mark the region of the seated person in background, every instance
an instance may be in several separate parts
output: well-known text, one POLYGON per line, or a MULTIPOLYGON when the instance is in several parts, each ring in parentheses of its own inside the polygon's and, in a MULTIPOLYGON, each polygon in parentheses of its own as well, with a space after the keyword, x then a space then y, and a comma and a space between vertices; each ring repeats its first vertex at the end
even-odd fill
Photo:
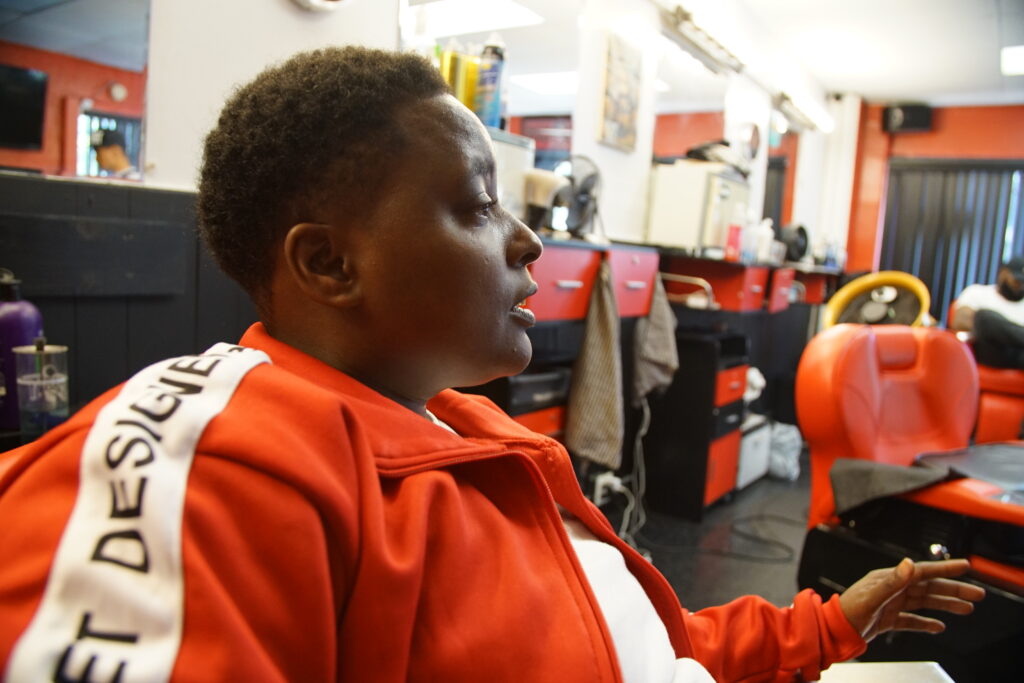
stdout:
POLYGON ((97 130, 92 133, 91 143, 96 155, 97 163, 101 169, 107 172, 107 177, 128 180, 142 180, 141 174, 132 164, 126 153, 124 136, 117 130, 97 130))
POLYGON ((654 567, 618 538, 599 510, 584 498, 564 447, 517 424, 487 400, 450 390, 519 372, 530 361, 532 313, 520 304, 537 290, 526 267, 543 251, 537 236, 497 203, 494 157, 486 129, 451 93, 435 68, 417 56, 350 47, 305 53, 263 73, 232 96, 206 143, 197 204, 202 233, 221 266, 253 296, 261 317, 236 345, 219 344, 206 353, 157 363, 94 401, 56 430, 0 458, 0 656, 7 680, 470 681, 635 682, 732 681, 814 679, 830 663, 861 654, 867 639, 896 628, 938 633, 944 624, 911 612, 922 607, 967 615, 984 591, 951 578, 968 570, 966 560, 912 563, 872 572, 829 602, 806 590, 784 609, 753 596, 690 614, 654 567))
POLYGON ((954 313, 951 325, 953 329, 971 333, 976 360, 981 364, 997 367, 1024 369, 1024 257, 1015 257, 1002 264, 998 271, 996 285, 975 284, 966 287, 954 303, 954 313))

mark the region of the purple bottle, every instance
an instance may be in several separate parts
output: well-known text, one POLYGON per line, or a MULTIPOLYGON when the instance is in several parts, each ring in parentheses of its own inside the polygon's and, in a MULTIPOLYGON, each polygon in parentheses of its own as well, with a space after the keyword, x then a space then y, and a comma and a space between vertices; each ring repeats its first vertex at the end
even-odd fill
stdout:
POLYGON ((15 362, 13 347, 32 344, 34 339, 42 335, 42 316, 34 305, 20 298, 20 282, 9 269, 0 268, 0 431, 17 431, 19 427, 19 418, 15 362))

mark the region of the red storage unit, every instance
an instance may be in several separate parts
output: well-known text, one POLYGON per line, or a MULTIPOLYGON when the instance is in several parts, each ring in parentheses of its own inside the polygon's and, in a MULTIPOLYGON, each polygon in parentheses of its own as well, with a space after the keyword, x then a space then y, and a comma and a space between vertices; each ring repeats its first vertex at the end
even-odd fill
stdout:
POLYGON ((649 430, 643 441, 647 466, 647 500, 652 510, 697 521, 701 519, 705 508, 732 492, 736 486, 741 440, 741 425, 744 409, 742 397, 745 390, 749 355, 747 337, 731 333, 693 332, 683 330, 676 335, 680 366, 671 384, 664 393, 650 399, 651 419, 649 430))
MULTIPOLYGON (((663 267, 668 272, 676 274, 702 278, 710 282, 716 302, 726 311, 752 311, 761 309, 764 302, 769 273, 769 268, 764 266, 749 266, 721 261, 670 256, 663 267)), ((694 287, 676 283, 666 282, 666 292, 684 294, 694 291, 694 287)))
POLYGON ((768 300, 768 311, 772 313, 778 312, 784 310, 789 307, 790 300, 789 298, 791 287, 795 277, 795 270, 791 268, 779 268, 772 271, 771 283, 768 300))
POLYGON ((745 364, 721 370, 717 373, 714 406, 720 407, 741 399, 746 387, 746 376, 749 365, 745 364))
POLYGON ((544 251, 540 259, 529 266, 533 278, 539 287, 537 294, 527 300, 526 305, 535 315, 538 321, 571 320, 581 320, 585 318, 597 272, 603 255, 602 251, 588 247, 558 246, 545 243, 544 251))
POLYGON ((709 505, 729 493, 735 488, 738 469, 738 459, 741 440, 741 432, 737 429, 713 441, 708 450, 707 467, 704 494, 704 506, 709 505))
POLYGON ((617 246, 611 246, 606 254, 611 268, 617 307, 620 317, 643 317, 649 313, 653 291, 653 282, 658 272, 659 256, 657 250, 617 246))
POLYGON ((806 290, 804 299, 804 303, 811 304, 824 304, 827 298, 828 284, 829 278, 834 278, 838 276, 824 273, 802 271, 802 269, 794 272, 796 282, 802 282, 806 290))
POLYGON ((532 412, 518 415, 513 417, 515 421, 535 432, 560 440, 564 435, 566 420, 566 408, 563 404, 532 412))

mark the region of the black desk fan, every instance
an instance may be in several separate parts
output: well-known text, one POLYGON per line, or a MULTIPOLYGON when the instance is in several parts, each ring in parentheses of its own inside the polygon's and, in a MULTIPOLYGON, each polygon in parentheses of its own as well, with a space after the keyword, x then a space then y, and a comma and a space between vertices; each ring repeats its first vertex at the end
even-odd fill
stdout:
POLYGON ((568 201, 565 229, 574 237, 580 238, 593 231, 593 223, 598 211, 598 198, 601 188, 601 174, 595 163, 587 156, 575 155, 562 162, 556 167, 555 172, 568 178, 571 184, 571 192, 568 201))

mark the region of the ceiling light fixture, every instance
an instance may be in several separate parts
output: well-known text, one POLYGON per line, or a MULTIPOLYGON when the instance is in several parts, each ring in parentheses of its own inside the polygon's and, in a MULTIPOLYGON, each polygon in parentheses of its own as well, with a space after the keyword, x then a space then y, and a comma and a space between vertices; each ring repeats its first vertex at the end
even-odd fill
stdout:
POLYGON ((510 82, 539 94, 548 95, 564 95, 577 93, 579 78, 578 72, 573 71, 555 72, 511 75, 510 82))
POLYGON ((786 93, 780 93, 773 98, 773 108, 782 113, 789 122, 789 128, 798 131, 819 130, 827 134, 834 130, 835 124, 827 112, 816 112, 808 113, 804 108, 798 107, 786 93))
POLYGON ((707 68, 717 74, 739 73, 745 65, 736 56, 709 34, 694 23, 692 14, 679 5, 672 12, 661 7, 662 33, 680 48, 693 56, 707 68))
POLYGON ((1015 45, 1001 48, 1001 71, 1004 76, 1024 75, 1024 45, 1015 45))
POLYGON ((414 25, 425 27, 426 33, 435 37, 442 37, 502 30, 506 29, 540 24, 544 22, 544 18, 526 7, 512 0, 491 0, 485 3, 474 0, 438 0, 409 8, 420 14, 414 25))

